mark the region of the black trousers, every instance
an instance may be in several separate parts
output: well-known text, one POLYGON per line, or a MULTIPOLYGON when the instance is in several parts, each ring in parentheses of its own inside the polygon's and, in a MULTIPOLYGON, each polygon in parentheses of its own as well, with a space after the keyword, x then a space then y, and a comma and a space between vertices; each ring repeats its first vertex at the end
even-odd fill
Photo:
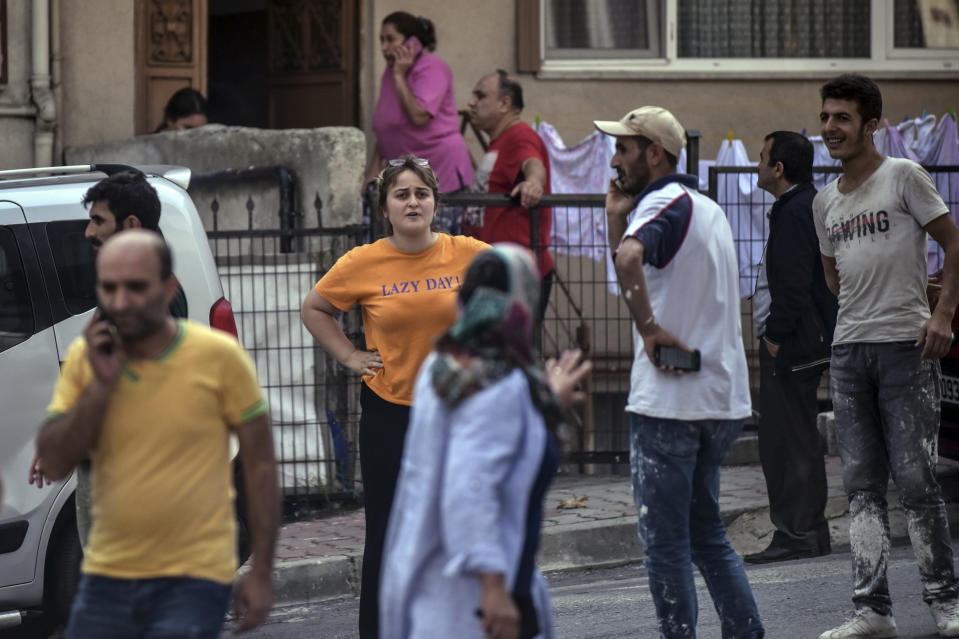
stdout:
POLYGON ((359 631, 361 639, 375 639, 378 635, 378 591, 383 551, 390 512, 400 469, 404 442, 410 415, 410 407, 391 403, 379 397, 363 382, 360 397, 361 412, 359 437, 360 461, 364 493, 364 506, 366 525, 364 552, 362 564, 359 615, 359 631))
POLYGON ((794 547, 829 549, 829 534, 824 512, 827 498, 827 489, 824 456, 824 444, 817 428, 817 409, 816 392, 821 376, 820 370, 793 372, 777 366, 774 358, 769 354, 765 342, 760 342, 760 400, 759 451, 770 503, 770 518, 776 529, 773 542, 794 547))

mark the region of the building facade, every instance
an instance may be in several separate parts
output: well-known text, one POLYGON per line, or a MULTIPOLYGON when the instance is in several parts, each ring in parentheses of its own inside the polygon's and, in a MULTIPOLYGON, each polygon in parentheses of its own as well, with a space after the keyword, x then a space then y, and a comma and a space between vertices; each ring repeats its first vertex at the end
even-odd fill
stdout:
MULTIPOLYGON (((193 86, 210 97, 211 121, 271 128, 355 125, 368 132, 384 63, 377 41, 382 17, 399 8, 433 20, 438 36, 437 54, 453 68, 458 103, 464 108, 477 78, 498 67, 517 73, 526 90, 526 118, 551 122, 570 145, 592 132, 592 119, 615 118, 641 104, 657 104, 672 110, 686 127, 702 132, 702 158, 713 157, 730 130, 757 153, 765 133, 780 128, 818 133, 818 88, 826 78, 850 70, 874 76, 884 91, 886 117, 893 123, 925 112, 941 114, 959 106, 959 20, 956 0, 780 0, 757 4, 740 0, 504 0, 431 2, 427 0, 109 0, 1 0, 3 73, 0 83, 0 169, 61 163, 64 147, 121 139, 150 132, 160 123, 165 99, 182 86, 193 86)), ((467 133, 476 156, 479 148, 467 133)))

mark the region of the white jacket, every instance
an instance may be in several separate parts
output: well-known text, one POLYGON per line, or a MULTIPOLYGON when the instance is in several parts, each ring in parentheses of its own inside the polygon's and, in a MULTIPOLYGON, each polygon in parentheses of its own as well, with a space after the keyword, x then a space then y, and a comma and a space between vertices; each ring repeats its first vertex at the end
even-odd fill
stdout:
MULTIPOLYGON (((380 639, 436 638, 483 639, 482 626, 474 611, 480 606, 481 589, 475 575, 480 572, 504 573, 512 591, 523 547, 530 493, 540 470, 546 445, 547 430, 541 415, 532 403, 526 378, 519 369, 450 410, 434 392, 429 373, 435 354, 425 360, 417 380, 401 470, 389 522, 380 581, 380 639)), ((533 576, 532 593, 542 637, 553 637, 549 598, 545 581, 537 569, 533 576)))

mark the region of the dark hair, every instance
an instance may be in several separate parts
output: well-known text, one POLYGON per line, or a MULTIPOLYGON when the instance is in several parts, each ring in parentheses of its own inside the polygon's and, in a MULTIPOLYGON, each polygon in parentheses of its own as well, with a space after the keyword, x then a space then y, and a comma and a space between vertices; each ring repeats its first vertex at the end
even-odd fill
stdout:
POLYGON ((767 160, 767 166, 774 167, 777 162, 782 162, 784 169, 784 177, 792 184, 800 184, 812 181, 812 170, 814 154, 813 147, 809 140, 804 136, 798 133, 790 131, 776 131, 765 136, 764 141, 773 140, 767 160))
POLYGON ((459 293, 460 302, 465 306, 476 290, 481 287, 491 288, 505 292, 509 291, 508 271, 505 264, 495 251, 489 250, 480 253, 475 257, 466 272, 459 293))
POLYGON ((508 96, 511 100, 513 107, 520 113, 524 107, 523 91, 521 86, 516 79, 510 76, 508 72, 502 69, 496 69, 499 79, 498 89, 500 97, 508 96))
MULTIPOLYGON (((432 192, 436 207, 434 211, 434 221, 436 210, 439 205, 439 184, 434 172, 428 163, 424 164, 425 160, 412 154, 407 154, 399 158, 403 163, 391 164, 379 174, 376 180, 378 192, 377 198, 378 208, 381 214, 387 210, 386 204, 389 188, 393 186, 401 174, 407 171, 411 171, 419 177, 432 192)), ((392 235, 393 230, 388 218, 385 222, 387 235, 392 235)))
MULTIPOLYGON (((644 151, 649 145, 653 144, 654 141, 647 137, 642 135, 636 135, 635 137, 640 147, 640 152, 644 151)), ((678 164, 678 158, 663 147, 663 152, 671 169, 675 169, 678 164)))
POLYGON ((201 93, 189 87, 185 87, 179 90, 172 95, 164 108, 163 120, 157 128, 155 132, 166 130, 169 122, 174 122, 179 119, 199 113, 205 116, 209 113, 207 101, 201 93))
POLYGON ((112 175, 98 182, 85 193, 82 203, 85 208, 96 202, 105 201, 109 210, 113 214, 118 230, 129 216, 135 216, 139 221, 142 228, 158 232, 161 207, 156 190, 148 183, 144 174, 138 171, 123 171, 112 175))
POLYGON ((160 274, 162 280, 167 280, 173 275, 172 266, 172 254, 168 244, 163 237, 157 234, 158 241, 153 244, 160 264, 160 274))
POLYGON ((863 124, 873 119, 880 120, 882 111, 882 96, 878 85, 868 77, 857 74, 843 74, 825 83, 820 90, 821 99, 825 102, 826 98, 852 100, 857 103, 859 112, 863 120, 863 124))
POLYGON ((383 25, 392 24, 401 35, 406 39, 412 36, 416 36, 427 51, 434 51, 437 44, 435 28, 432 22, 427 18, 420 16, 414 16, 408 12, 400 11, 396 11, 386 16, 382 22, 383 25))

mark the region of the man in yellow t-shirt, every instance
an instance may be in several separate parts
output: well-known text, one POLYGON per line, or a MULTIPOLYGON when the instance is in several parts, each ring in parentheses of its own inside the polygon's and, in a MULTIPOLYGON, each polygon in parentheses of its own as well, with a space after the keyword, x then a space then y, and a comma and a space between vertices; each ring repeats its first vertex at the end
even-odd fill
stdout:
POLYGON ((272 606, 271 568, 278 520, 278 494, 270 422, 250 358, 232 337, 192 322, 174 320, 168 309, 176 290, 169 248, 156 232, 133 230, 108 238, 97 255, 97 293, 101 308, 68 352, 36 448, 51 479, 65 478, 86 454, 91 456, 93 525, 82 568, 84 573, 68 624, 68 639, 150 636, 218 637, 229 601, 235 569, 235 531, 228 435, 237 434, 245 472, 253 548, 252 570, 237 591, 236 604, 243 630, 260 625, 272 606))

